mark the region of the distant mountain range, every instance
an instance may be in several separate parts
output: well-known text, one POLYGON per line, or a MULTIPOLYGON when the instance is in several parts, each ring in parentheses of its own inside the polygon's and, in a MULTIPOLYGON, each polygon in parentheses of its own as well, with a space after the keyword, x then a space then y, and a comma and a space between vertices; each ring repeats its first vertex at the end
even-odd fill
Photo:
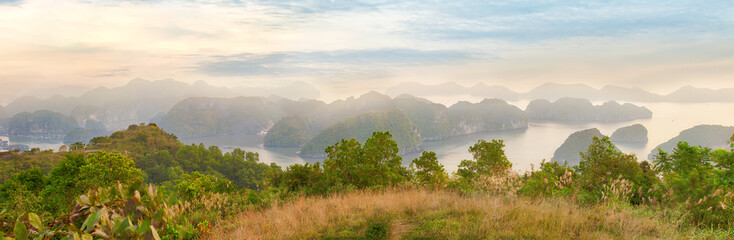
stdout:
POLYGON ((41 90, 37 93, 30 93, 26 96, 16 99, 6 106, 0 108, 0 119, 10 117, 22 112, 32 112, 40 110, 47 110, 72 116, 80 126, 88 119, 103 122, 108 129, 125 129, 128 125, 149 121, 158 115, 166 113, 177 103, 187 98, 194 97, 225 97, 248 96, 268 96, 275 95, 291 97, 295 99, 306 98, 318 98, 321 93, 313 86, 303 82, 297 82, 284 87, 274 88, 252 88, 238 87, 234 88, 216 87, 201 81, 190 84, 173 80, 164 80, 152 81, 141 79, 133 79, 124 86, 112 88, 101 87, 85 91, 81 95, 73 96, 67 96, 75 91, 80 92, 85 88, 71 86, 62 88, 41 90), (55 92, 64 92, 68 95, 56 95, 46 98, 39 98, 34 96, 44 96, 55 92))
POLYGON ((449 82, 436 85, 430 85, 414 82, 404 82, 387 89, 385 93, 390 96, 397 96, 401 94, 408 94, 425 97, 432 96, 444 96, 467 95, 484 98, 497 98, 509 101, 522 100, 544 99, 552 101, 565 97, 574 98, 582 98, 594 101, 622 101, 645 102, 734 102, 734 88, 727 88, 718 90, 685 86, 667 95, 661 95, 649 92, 643 89, 614 86, 606 86, 599 89, 583 84, 565 84, 547 83, 534 88, 527 92, 516 92, 502 86, 491 86, 481 83, 469 87, 465 87, 454 82, 449 82))

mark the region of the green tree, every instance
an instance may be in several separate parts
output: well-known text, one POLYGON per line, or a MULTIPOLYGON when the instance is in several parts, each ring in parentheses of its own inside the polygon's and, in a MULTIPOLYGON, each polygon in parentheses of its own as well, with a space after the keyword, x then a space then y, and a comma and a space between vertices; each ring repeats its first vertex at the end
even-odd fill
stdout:
POLYGON ((76 142, 72 144, 71 144, 69 148, 70 151, 74 151, 81 150, 85 148, 85 144, 81 142, 76 142))
POLYGON ((200 198, 211 193, 222 193, 234 191, 234 186, 230 181, 225 178, 218 178, 212 175, 204 174, 195 171, 190 174, 183 174, 182 178, 176 183, 176 189, 179 193, 182 196, 186 199, 193 199, 200 198))
POLYGON ((457 173, 460 177, 468 180, 472 180, 481 176, 489 176, 506 174, 511 169, 512 165, 507 158, 503 149, 505 146, 502 140, 493 140, 489 142, 480 139, 477 143, 469 148, 469 152, 472 153, 474 161, 468 160, 463 160, 460 164, 457 173))
POLYGON ((32 169, 19 172, 13 175, 0 186, 0 207, 9 210, 16 215, 24 212, 37 210, 41 205, 41 201, 39 194, 45 185, 46 177, 42 170, 38 168, 32 168, 32 169))
POLYGON ((332 184, 337 184, 358 186, 361 181, 361 174, 359 172, 363 159, 363 151, 360 143, 354 139, 347 140, 343 139, 341 141, 331 146, 328 146, 325 150, 327 157, 324 161, 324 172, 326 175, 328 181, 332 184))
POLYGON ((448 175, 445 170, 443 165, 438 162, 435 152, 426 152, 424 151, 420 157, 413 160, 410 166, 414 174, 414 178, 418 185, 433 188, 438 188, 442 187, 446 185, 448 181, 448 175))
POLYGON ((639 192, 645 192, 653 185, 645 181, 642 170, 634 154, 627 154, 620 152, 607 136, 601 138, 595 137, 586 152, 581 152, 581 160, 575 169, 579 176, 578 181, 579 187, 583 191, 580 200, 593 202, 601 199, 604 188, 617 179, 630 181, 634 196, 631 198, 635 202, 640 202, 642 197, 639 192), (641 187, 640 191, 636 191, 641 187))
POLYGON ((407 170, 401 166, 402 158, 397 155, 398 149, 396 144, 389 132, 374 132, 372 136, 366 142, 363 148, 358 141, 353 139, 347 140, 343 139, 339 142, 326 148, 327 157, 324 161, 324 172, 328 181, 333 185, 342 186, 347 186, 351 185, 360 188, 379 185, 383 186, 394 185, 400 182, 407 180, 408 174, 407 170))
POLYGON ((734 176, 731 169, 734 158, 734 144, 731 151, 721 149, 714 151, 708 148, 697 146, 690 146, 685 142, 679 142, 671 155, 659 149, 654 161, 655 167, 662 175, 666 187, 670 189, 675 193, 672 197, 674 201, 681 205, 688 213, 690 218, 693 222, 710 226, 729 227, 734 226, 734 210, 730 207, 734 202, 734 195, 728 193, 734 192, 734 176))
POLYGON ((85 191, 81 189, 77 186, 79 174, 82 166, 86 163, 83 154, 76 154, 70 153, 55 167, 50 171, 47 184, 41 192, 41 196, 43 200, 44 209, 52 213, 56 213, 73 203, 73 199, 85 191))
POLYGON ((288 167, 279 177, 279 185, 288 191, 293 192, 302 192, 308 194, 320 194, 325 193, 328 189, 325 176, 318 162, 314 164, 307 163, 303 165, 299 164, 294 164, 288 167))
POLYGON ((85 190, 88 189, 95 189, 101 187, 113 186, 119 182, 125 185, 133 185, 142 183, 142 173, 140 169, 135 168, 135 164, 132 159, 118 153, 109 153, 102 151, 88 154, 85 159, 85 164, 80 168, 80 172, 78 176, 78 186, 85 190))
POLYGON ((399 150, 396 141, 392 139, 390 132, 378 132, 373 132, 372 137, 368 138, 363 147, 364 155, 364 161, 361 171, 369 175, 364 177, 365 185, 369 186, 378 185, 387 186, 396 184, 407 180, 408 174, 407 169, 401 166, 403 158, 398 155, 399 150))

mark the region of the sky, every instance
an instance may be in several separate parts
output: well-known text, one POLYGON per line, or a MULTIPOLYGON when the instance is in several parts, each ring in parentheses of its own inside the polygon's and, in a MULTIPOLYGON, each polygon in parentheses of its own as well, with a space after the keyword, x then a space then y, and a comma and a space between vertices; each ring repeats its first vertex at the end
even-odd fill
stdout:
POLYGON ((657 93, 667 93, 685 85, 712 88, 734 87, 734 4, 729 0, 692 1, 627 0, 607 1, 547 0, 525 1, 450 0, 368 1, 313 0, 307 1, 245 0, 0 0, 0 104, 34 89, 68 85, 116 87, 134 79, 172 79, 192 83, 201 79, 215 86, 279 86, 302 80, 313 84, 326 96, 336 98, 363 93, 367 90, 381 90, 401 82, 419 82, 434 84, 452 81, 468 86, 478 83, 506 86, 516 91, 524 91, 547 82, 564 83, 584 83, 597 88, 607 85, 638 87, 657 93))

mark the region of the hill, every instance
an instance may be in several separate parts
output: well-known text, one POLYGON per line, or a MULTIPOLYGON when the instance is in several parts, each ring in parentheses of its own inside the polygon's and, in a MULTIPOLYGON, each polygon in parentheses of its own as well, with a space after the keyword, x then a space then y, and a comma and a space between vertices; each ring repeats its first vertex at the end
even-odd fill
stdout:
POLYGON ((310 125, 310 121, 302 116, 289 116, 281 119, 270 129, 264 139, 264 147, 302 147, 312 136, 309 125, 310 125))
POLYGON ((275 123, 266 136, 268 146, 288 146, 296 139, 309 138, 339 121, 364 113, 372 111, 388 111, 394 109, 399 109, 405 112, 410 120, 417 126, 421 133, 421 138, 425 141, 432 141, 444 139, 449 137, 487 131, 500 131, 527 127, 527 118, 522 110, 501 100, 493 99, 486 99, 479 103, 461 102, 448 107, 406 94, 393 98, 374 92, 369 92, 357 98, 351 98, 336 101, 330 104, 314 101, 300 101, 296 102, 284 100, 270 106, 271 109, 280 109, 285 115, 296 115, 302 118, 298 124, 294 123, 292 118, 284 118, 275 123), (284 129, 280 126, 289 126, 284 129), (305 135, 301 133, 309 133, 305 135))
POLYGON ((591 143, 594 137, 598 137, 600 138, 604 136, 598 129, 594 128, 576 132, 570 135, 558 149, 554 153, 554 155, 551 160, 560 163, 567 162, 569 166, 577 165, 581 159, 580 158, 580 153, 586 151, 591 143))
POLYGON ((161 127, 173 133, 182 138, 188 138, 208 136, 240 134, 255 134, 266 131, 278 120, 284 115, 283 111, 278 107, 276 103, 265 98, 259 97, 238 97, 229 99, 217 98, 190 98, 176 104, 162 119, 160 123, 161 127))
POLYGON ((7 120, 4 127, 10 138, 18 139, 22 139, 26 138, 31 139, 43 140, 47 139, 58 140, 62 138, 71 130, 78 127, 76 121, 72 118, 56 112, 42 110, 31 113, 27 112, 19 113, 7 120))
POLYGON ((127 130, 117 131, 108 136, 96 137, 89 141, 88 149, 101 150, 107 152, 122 153, 136 160, 142 159, 146 155, 166 150, 171 153, 175 153, 182 144, 178 141, 176 136, 168 133, 164 131, 154 124, 145 125, 142 124, 138 125, 130 125, 127 130))
POLYGON ((534 199, 522 197, 509 197, 488 195, 466 196, 450 191, 392 189, 376 192, 360 191, 323 197, 302 197, 290 202, 263 210, 247 211, 214 229, 208 239, 680 239, 692 237, 686 232, 681 232, 674 224, 624 208, 616 208, 611 206, 581 207, 566 199, 534 199))
POLYGON ((610 140, 614 142, 625 143, 644 143, 648 142, 648 130, 641 124, 637 124, 633 125, 620 128, 614 131, 610 138, 610 140))
POLYGON ((404 111, 400 110, 392 110, 390 111, 377 111, 364 113, 351 118, 346 119, 326 128, 303 146, 300 152, 301 156, 312 157, 322 157, 327 146, 332 145, 338 142, 342 139, 355 139, 363 143, 376 131, 389 131, 392 135, 398 146, 399 150, 402 154, 421 150, 423 141, 420 136, 420 132, 418 128, 410 119, 404 111))
POLYGON ((728 148, 729 146, 727 142, 734 132, 734 127, 717 125, 700 125, 684 130, 677 136, 659 145, 652 150, 648 156, 648 159, 653 159, 653 156, 658 153, 658 149, 662 149, 669 153, 675 148, 680 141, 688 142, 692 146, 701 146, 715 149, 724 148, 728 148))
POLYGON ((529 103, 525 111, 528 115, 529 119, 534 120, 559 121, 590 121, 607 122, 626 121, 638 119, 652 118, 652 112, 647 108, 626 103, 622 105, 612 101, 596 106, 586 99, 574 98, 562 98, 554 102, 543 99, 534 100, 529 103))
POLYGON ((149 121, 158 114, 167 112, 178 102, 190 97, 221 97, 254 96, 266 97, 272 95, 281 95, 295 99, 307 97, 314 98, 319 96, 318 91, 311 85, 302 82, 298 82, 278 88, 257 88, 243 87, 229 88, 212 86, 203 81, 198 81, 192 84, 168 79, 152 81, 137 78, 130 81, 123 86, 110 88, 100 87, 86 91, 81 94, 73 94, 69 96, 56 95, 46 98, 40 98, 34 96, 46 96, 41 89, 38 94, 33 91, 26 96, 16 99, 5 107, 5 111, 11 115, 26 111, 48 110, 70 115, 80 122, 90 119, 99 121, 106 125, 110 130, 121 130, 132 124, 149 121))

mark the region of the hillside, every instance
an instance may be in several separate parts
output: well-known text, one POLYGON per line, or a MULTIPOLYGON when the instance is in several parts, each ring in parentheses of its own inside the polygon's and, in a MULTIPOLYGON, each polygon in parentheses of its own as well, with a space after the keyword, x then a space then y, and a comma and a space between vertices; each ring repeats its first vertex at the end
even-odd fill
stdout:
POLYGON ((17 114, 9 119, 5 124, 6 131, 11 138, 21 139, 26 138, 42 140, 47 139, 52 139, 56 140, 62 138, 71 130, 78 127, 76 121, 72 118, 57 112, 42 110, 31 113, 25 112, 17 114))
POLYGON ((587 121, 610 122, 625 121, 648 118, 652 118, 652 112, 647 108, 627 103, 621 105, 615 102, 607 102, 601 105, 596 106, 586 99, 572 98, 562 98, 554 102, 542 99, 534 100, 529 103, 525 111, 528 115, 529 119, 534 120, 557 121, 587 121))
POLYGON ((332 145, 338 142, 342 139, 355 139, 363 143, 368 138, 376 131, 389 131, 396 142, 401 153, 415 152, 421 149, 423 142, 420 136, 420 132, 417 126, 410 120, 405 112, 401 110, 392 110, 390 111, 377 111, 364 113, 351 118, 346 119, 326 128, 303 146, 300 152, 301 156, 312 157, 320 157, 325 155, 324 150, 327 146, 332 145))
POLYGON ((386 111, 394 109, 403 110, 414 124, 420 129, 422 140, 427 141, 440 140, 454 136, 489 131, 500 131, 527 127, 527 118, 522 110, 501 100, 493 99, 486 99, 479 103, 460 102, 449 107, 409 95, 403 95, 393 98, 374 92, 369 92, 357 98, 350 98, 327 104, 316 101, 302 101, 296 102, 284 100, 270 107, 277 108, 289 115, 297 115, 307 119, 308 124, 303 123, 295 124, 291 122, 279 122, 294 120, 285 118, 276 123, 266 136, 268 146, 276 146, 280 143, 291 143, 295 139, 303 138, 302 132, 310 133, 305 137, 311 137, 339 121, 364 113, 372 111, 386 111), (287 134, 285 130, 297 135, 297 136, 287 134), (290 126, 284 129, 280 126, 290 126))
POLYGON ((312 136, 310 132, 310 121, 306 118, 302 116, 289 116, 281 119, 270 129, 264 139, 264 147, 302 147, 312 136))
POLYGON ((191 97, 221 97, 254 96, 267 97, 273 95, 281 95, 295 99, 304 98, 316 98, 321 95, 312 85, 302 82, 297 82, 280 87, 270 88, 238 87, 229 88, 212 86, 203 81, 198 81, 192 84, 169 79, 153 81, 137 78, 122 86, 109 88, 100 87, 85 91, 81 94, 74 94, 70 96, 54 95, 46 98, 47 94, 32 92, 27 96, 15 99, 5 107, 5 111, 10 115, 22 112, 30 112, 40 110, 49 110, 72 116, 78 122, 83 122, 88 119, 92 119, 102 122, 111 130, 122 130, 130 124, 136 124, 142 122, 148 122, 159 113, 165 113, 178 102, 191 97))
POLYGON ((173 106, 167 114, 163 116, 160 126, 167 131, 173 133, 182 138, 187 138, 222 135, 241 134, 248 134, 253 135, 267 130, 278 120, 284 115, 276 103, 265 98, 259 97, 240 97, 231 99, 215 98, 190 98, 180 102, 173 106))
POLYGON ((654 155, 658 154, 658 149, 662 149, 669 153, 675 148, 680 141, 688 142, 689 145, 694 146, 701 146, 715 149, 722 148, 728 148, 729 146, 727 142, 734 132, 734 127, 717 125, 700 125, 681 131, 679 135, 655 147, 648 155, 648 159, 653 159, 654 155))
POLYGON ((570 135, 559 148, 555 151, 551 161, 562 163, 567 162, 569 166, 577 165, 580 160, 580 153, 586 151, 591 143, 594 137, 598 137, 600 138, 604 136, 598 129, 594 128, 575 132, 570 135))
POLYGON ((486 195, 462 196, 456 192, 444 191, 394 189, 378 192, 359 191, 327 197, 303 197, 287 203, 263 210, 247 211, 215 228, 208 239, 680 239, 693 237, 688 233, 679 231, 674 224, 628 209, 602 205, 595 207, 581 207, 566 199, 537 199, 486 195))
POLYGON ((86 149, 102 150, 107 152, 122 153, 135 160, 140 160, 146 155, 166 150, 171 153, 175 153, 182 145, 177 139, 177 137, 164 131, 154 124, 147 125, 130 125, 127 130, 117 131, 108 136, 96 137, 92 139, 86 149))
POLYGON ((479 103, 474 104, 466 102, 459 102, 449 107, 448 111, 442 115, 441 123, 445 125, 446 121, 451 127, 450 132, 446 132, 436 137, 443 137, 469 134, 488 131, 494 131, 518 129, 527 127, 527 119, 526 114, 516 107, 502 100, 496 99, 485 99, 479 103))

